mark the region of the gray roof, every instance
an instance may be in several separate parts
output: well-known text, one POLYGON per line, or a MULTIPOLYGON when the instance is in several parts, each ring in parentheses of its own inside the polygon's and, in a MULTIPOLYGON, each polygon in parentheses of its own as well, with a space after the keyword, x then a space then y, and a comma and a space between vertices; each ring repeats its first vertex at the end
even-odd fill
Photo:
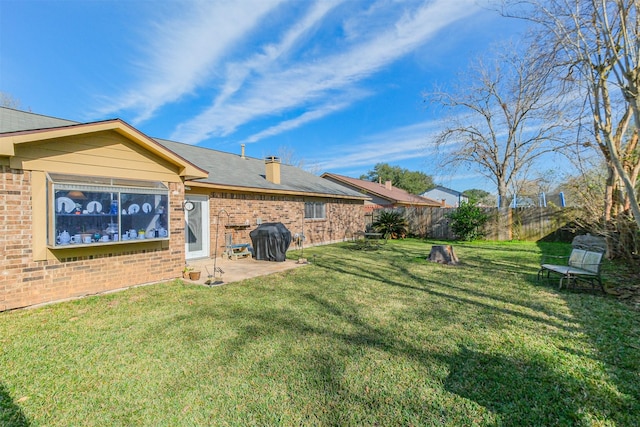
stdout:
MULTIPOLYGON (((252 189, 282 191, 304 194, 309 193, 330 196, 362 199, 367 198, 360 193, 290 165, 281 164, 281 184, 275 184, 265 180, 266 169, 264 160, 250 157, 243 158, 239 155, 162 139, 154 139, 159 143, 183 158, 202 169, 209 172, 208 178, 194 180, 188 182, 235 187, 248 190, 252 189)), ((82 123, 12 109, 0 106, 0 134, 19 131, 47 129, 82 124, 82 123)))
POLYGON ((25 130, 33 130, 53 128, 79 124, 78 122, 51 117, 23 111, 16 110, 5 107, 0 107, 0 133, 24 131, 25 130))
POLYGON ((442 186, 437 186, 433 188, 423 193, 423 194, 427 194, 432 191, 434 190, 438 190, 451 194, 455 196, 463 196, 463 193, 456 190, 452 189, 442 186))
POLYGON ((156 138, 157 142, 199 167, 209 172, 209 177, 205 179, 198 179, 191 181, 210 184, 295 192, 300 193, 317 193, 336 196, 363 199, 367 197, 358 192, 305 171, 300 168, 285 164, 281 164, 281 184, 275 184, 265 180, 266 168, 264 159, 253 158, 196 146, 156 138))

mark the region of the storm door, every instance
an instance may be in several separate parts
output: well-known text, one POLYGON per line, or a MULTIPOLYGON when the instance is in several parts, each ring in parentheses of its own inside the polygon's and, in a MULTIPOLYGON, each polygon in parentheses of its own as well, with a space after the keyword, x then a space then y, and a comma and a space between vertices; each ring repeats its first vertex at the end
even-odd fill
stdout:
POLYGON ((209 257, 209 210, 208 197, 204 196, 199 196, 187 195, 185 205, 185 256, 187 260, 191 259, 209 257))

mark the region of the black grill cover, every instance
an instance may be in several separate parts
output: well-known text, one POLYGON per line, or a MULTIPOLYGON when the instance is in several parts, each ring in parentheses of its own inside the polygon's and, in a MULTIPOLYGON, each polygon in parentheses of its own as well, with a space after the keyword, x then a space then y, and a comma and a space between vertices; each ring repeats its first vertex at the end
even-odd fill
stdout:
POLYGON ((253 257, 258 260, 277 261, 282 262, 286 260, 286 252, 291 242, 291 232, 281 223, 265 223, 250 232, 250 236, 254 252, 253 257))

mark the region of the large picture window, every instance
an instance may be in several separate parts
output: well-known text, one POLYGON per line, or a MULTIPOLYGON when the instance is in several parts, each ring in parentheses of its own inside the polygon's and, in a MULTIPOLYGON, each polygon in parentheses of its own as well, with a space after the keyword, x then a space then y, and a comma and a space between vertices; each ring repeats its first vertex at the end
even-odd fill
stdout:
POLYGON ((47 190, 48 209, 47 222, 47 244, 51 247, 60 247, 107 244, 132 242, 151 239, 168 239, 168 188, 160 182, 127 180, 110 178, 75 176, 56 174, 49 174, 47 190))
POLYGON ((325 203, 321 202, 305 202, 305 219, 325 219, 326 216, 325 203))

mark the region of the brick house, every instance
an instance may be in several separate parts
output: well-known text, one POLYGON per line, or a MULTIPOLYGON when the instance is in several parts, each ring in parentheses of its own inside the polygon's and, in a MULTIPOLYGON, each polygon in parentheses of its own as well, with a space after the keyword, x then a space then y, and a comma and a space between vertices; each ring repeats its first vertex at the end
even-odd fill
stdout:
POLYGON ((231 234, 235 242, 249 242, 248 233, 262 222, 281 222, 293 233, 304 233, 307 244, 320 244, 343 240, 364 227, 363 207, 365 196, 289 165, 280 164, 277 158, 259 159, 149 137, 119 119, 81 123, 0 107, 0 255, 0 311, 177 278, 188 260, 219 255, 227 234, 231 234))
POLYGON ((331 173, 324 173, 321 177, 336 183, 358 192, 369 197, 364 206, 365 212, 370 213, 379 209, 389 209, 405 207, 442 207, 441 203, 433 199, 412 194, 402 189, 393 186, 391 180, 384 183, 373 182, 331 173))

